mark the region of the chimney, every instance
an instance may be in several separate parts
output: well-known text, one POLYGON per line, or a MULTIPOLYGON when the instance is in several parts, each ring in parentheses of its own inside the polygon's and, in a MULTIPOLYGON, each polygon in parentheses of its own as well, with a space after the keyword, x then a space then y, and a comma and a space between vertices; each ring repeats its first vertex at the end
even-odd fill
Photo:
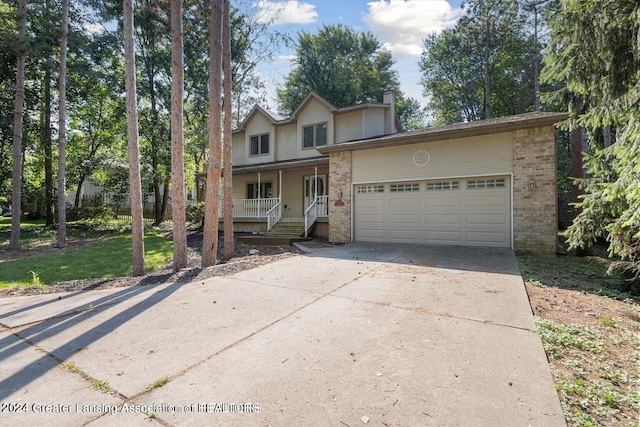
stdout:
POLYGON ((390 106, 386 115, 385 116, 385 134, 390 134, 397 133, 396 122, 395 95, 391 86, 388 86, 384 93, 383 98, 383 104, 386 104, 390 106))

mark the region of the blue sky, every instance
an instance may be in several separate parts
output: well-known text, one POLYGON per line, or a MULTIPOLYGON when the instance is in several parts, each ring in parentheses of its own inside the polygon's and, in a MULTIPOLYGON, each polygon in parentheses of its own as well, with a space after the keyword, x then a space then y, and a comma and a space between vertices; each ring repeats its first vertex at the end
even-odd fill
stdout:
MULTIPOLYGON (((460 6, 461 0, 258 0, 252 3, 260 15, 270 19, 279 31, 288 32, 293 38, 300 31, 314 33, 323 25, 340 23, 361 31, 370 31, 375 35, 384 47, 390 50, 396 63, 394 68, 398 71, 402 89, 405 94, 416 99, 425 107, 426 102, 419 83, 420 77, 418 63, 421 51, 421 40, 429 33, 453 26, 462 13, 460 6)), ((276 110, 275 89, 282 84, 291 68, 291 58, 294 53, 292 49, 283 48, 276 54, 273 62, 262 66, 259 71, 267 87, 268 108, 276 110)))

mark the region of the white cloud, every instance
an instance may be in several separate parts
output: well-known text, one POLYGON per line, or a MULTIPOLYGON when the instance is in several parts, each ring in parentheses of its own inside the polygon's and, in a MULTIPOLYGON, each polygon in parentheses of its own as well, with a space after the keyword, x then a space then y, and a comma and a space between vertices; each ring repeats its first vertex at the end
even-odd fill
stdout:
POLYGON ((369 27, 372 32, 377 35, 384 45, 388 49, 396 56, 405 56, 418 57, 422 51, 422 40, 427 35, 433 32, 439 32, 446 28, 454 25, 457 20, 462 14, 462 10, 452 8, 449 2, 445 0, 378 0, 367 3, 368 11, 363 20, 369 27))
POLYGON ((284 24, 306 24, 315 22, 318 16, 315 6, 309 3, 302 2, 295 0, 274 1, 260 0, 254 4, 258 11, 258 22, 265 23, 271 23, 275 25, 284 24))

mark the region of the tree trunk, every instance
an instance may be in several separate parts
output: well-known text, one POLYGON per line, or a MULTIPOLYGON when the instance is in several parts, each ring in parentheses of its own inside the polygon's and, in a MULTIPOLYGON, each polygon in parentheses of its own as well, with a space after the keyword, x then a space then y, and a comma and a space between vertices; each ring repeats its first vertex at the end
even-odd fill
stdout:
POLYGON ((79 179, 76 187, 77 189, 74 202, 74 207, 77 211, 80 207, 81 195, 82 186, 86 178, 83 174, 79 179))
POLYGON ((53 172, 52 149, 51 114, 51 77, 50 62, 48 58, 45 60, 44 87, 44 100, 43 123, 43 140, 45 157, 44 167, 45 165, 45 194, 44 201, 46 226, 54 224, 53 205, 53 172))
POLYGON ((232 191, 232 150, 231 137, 232 115, 231 97, 232 85, 231 60, 230 12, 230 0, 223 0, 223 57, 224 89, 223 104, 224 116, 223 139, 224 143, 223 150, 223 156, 224 164, 223 168, 224 192, 224 257, 228 260, 234 256, 233 206, 232 191))
POLYGON ((184 185, 184 147, 183 114, 184 76, 183 33, 182 12, 182 0, 172 0, 171 5, 171 32, 172 50, 171 73, 171 173, 172 195, 172 213, 174 253, 173 272, 187 267, 186 219, 184 185))
POLYGON ((59 118, 58 151, 58 233, 57 248, 64 248, 66 239, 66 223, 65 186, 66 140, 66 75, 68 16, 68 0, 62 0, 61 37, 60 65, 59 84, 59 118))
POLYGON ((216 264, 217 260, 218 232, 218 216, 220 173, 221 141, 221 107, 220 103, 221 93, 222 51, 222 0, 210 0, 211 13, 210 32, 209 97, 209 157, 207 165, 207 176, 205 198, 205 212, 203 236, 202 261, 202 267, 205 268, 216 264))
POLYGON ((125 64, 126 111, 128 139, 129 176, 130 184, 130 198, 132 221, 132 238, 133 272, 134 276, 144 275, 144 227, 140 168, 140 159, 137 106, 137 95, 135 69, 135 56, 133 32, 133 7, 132 0, 123 0, 123 12, 124 16, 123 23, 124 34, 125 64))
POLYGON ((15 98, 13 135, 12 172, 12 222, 9 249, 14 250, 20 249, 20 229, 22 174, 22 142, 24 103, 25 75, 25 66, 26 56, 25 52, 26 16, 26 0, 20 0, 18 6, 18 40, 19 46, 17 54, 16 89, 15 98))

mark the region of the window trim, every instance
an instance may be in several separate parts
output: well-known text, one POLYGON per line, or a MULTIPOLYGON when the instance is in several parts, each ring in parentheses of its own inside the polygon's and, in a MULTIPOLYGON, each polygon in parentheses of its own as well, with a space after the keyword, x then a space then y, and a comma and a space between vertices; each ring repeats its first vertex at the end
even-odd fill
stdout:
POLYGON ((265 156, 270 155, 271 142, 270 132, 265 133, 250 135, 249 138, 249 156, 254 157, 265 156), (266 136, 268 139, 268 152, 261 152, 262 148, 262 142, 263 144, 262 138, 266 136), (253 138, 257 138, 258 147, 258 154, 252 154, 252 150, 253 138))
POLYGON ((329 127, 328 126, 328 122, 320 122, 301 126, 301 144, 302 150, 306 150, 315 149, 318 147, 323 147, 328 145, 328 140, 327 136, 329 127), (323 125, 325 126, 325 143, 321 145, 317 145, 317 128, 323 125), (313 142, 312 140, 313 145, 309 146, 305 146, 305 129, 307 129, 310 128, 313 130, 313 142))

